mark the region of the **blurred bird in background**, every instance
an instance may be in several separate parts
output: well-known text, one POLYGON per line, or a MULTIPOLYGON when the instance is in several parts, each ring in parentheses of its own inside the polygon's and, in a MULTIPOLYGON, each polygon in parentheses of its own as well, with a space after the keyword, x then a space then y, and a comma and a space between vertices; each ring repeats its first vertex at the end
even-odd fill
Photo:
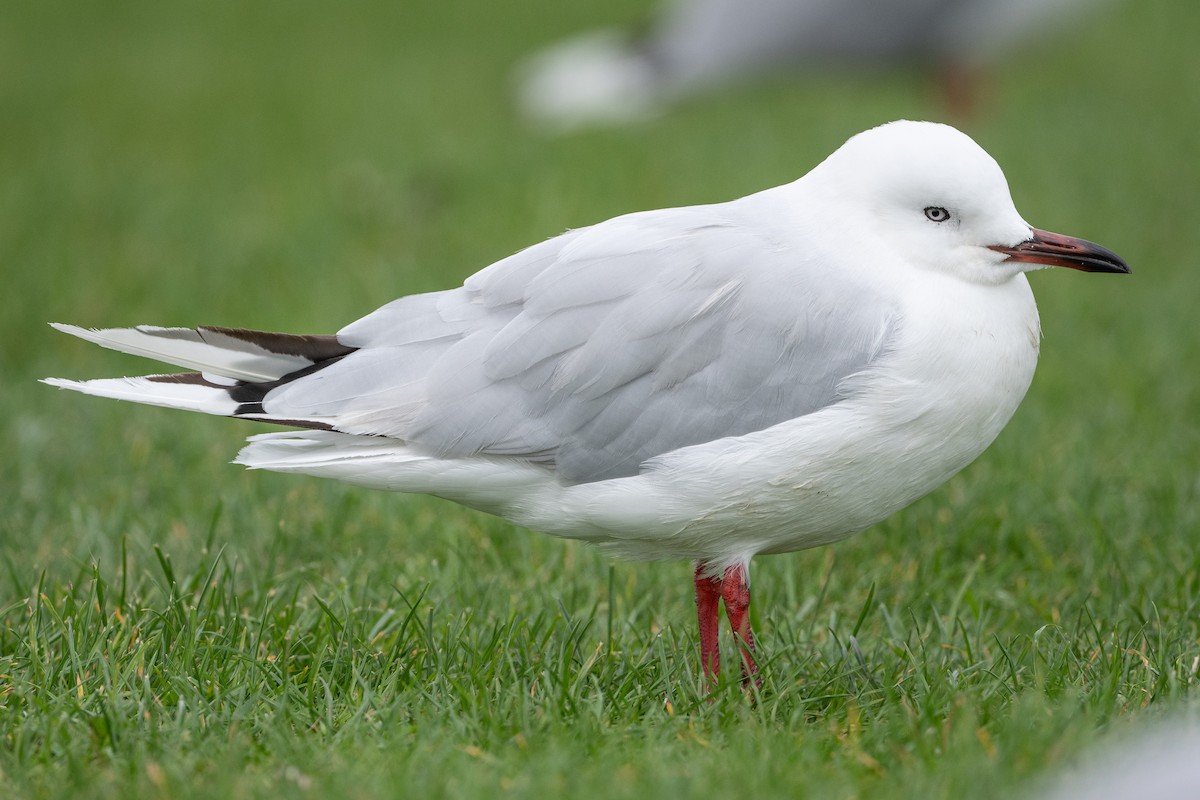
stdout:
POLYGON ((518 67, 518 102, 523 113, 539 128, 553 133, 591 126, 625 124, 655 116, 674 103, 716 87, 781 70, 854 69, 911 66, 929 71, 937 82, 948 116, 963 122, 973 115, 986 69, 996 58, 1040 37, 1052 37, 1101 0, 664 0, 656 21, 642 34, 611 28, 593 31, 555 44, 530 57, 518 67))
POLYGON ((1050 800, 1124 800, 1131 797, 1140 800, 1194 800, 1200 792, 1200 723, 1191 718, 1160 719, 1110 738, 1106 744, 1086 754, 1075 764, 1066 766, 1047 779, 1044 790, 1024 795, 1050 800))

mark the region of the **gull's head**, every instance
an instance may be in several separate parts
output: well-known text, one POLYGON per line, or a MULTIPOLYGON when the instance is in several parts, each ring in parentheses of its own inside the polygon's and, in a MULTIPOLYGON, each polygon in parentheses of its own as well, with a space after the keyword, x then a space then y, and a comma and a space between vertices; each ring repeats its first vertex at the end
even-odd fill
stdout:
POLYGON ((971 283, 1000 284, 1023 272, 1048 266, 1063 266, 1093 272, 1130 272, 1124 262, 1110 251, 1091 242, 1034 229, 1023 220, 1013 203, 1006 180, 997 162, 965 134, 947 125, 925 122, 896 121, 853 136, 803 180, 819 188, 825 220, 843 236, 860 237, 869 229, 876 245, 917 268, 953 274, 971 283))

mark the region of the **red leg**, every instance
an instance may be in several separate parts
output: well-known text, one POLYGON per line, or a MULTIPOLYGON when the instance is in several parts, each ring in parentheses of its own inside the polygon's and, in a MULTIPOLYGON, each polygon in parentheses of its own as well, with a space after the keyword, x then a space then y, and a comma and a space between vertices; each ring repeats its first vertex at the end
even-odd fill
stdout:
POLYGON ((695 567, 694 580, 700 635, 701 663, 704 673, 712 682, 716 682, 719 671, 718 615, 722 591, 722 579, 703 576, 706 564, 700 563, 695 567))
POLYGON ((743 660, 742 669, 743 683, 748 684, 751 678, 757 671, 757 666, 753 658, 754 646, 748 611, 750 602, 750 591, 746 565, 738 564, 727 568, 721 583, 721 592, 732 631, 741 651, 743 660))

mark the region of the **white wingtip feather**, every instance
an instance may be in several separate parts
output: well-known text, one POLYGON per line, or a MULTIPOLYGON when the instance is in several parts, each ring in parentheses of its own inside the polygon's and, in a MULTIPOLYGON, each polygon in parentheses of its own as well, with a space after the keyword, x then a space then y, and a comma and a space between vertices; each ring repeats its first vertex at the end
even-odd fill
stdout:
POLYGON ((290 372, 311 365, 311 361, 300 356, 272 353, 244 342, 236 342, 210 333, 207 338, 217 339, 218 343, 207 341, 204 334, 195 329, 142 326, 127 328, 93 329, 62 323, 49 323, 57 330, 110 349, 232 379, 253 382, 273 381, 290 372))
POLYGON ((161 382, 150 380, 146 377, 130 377, 79 381, 57 378, 44 378, 41 382, 55 387, 108 398, 224 416, 232 415, 239 405, 224 391, 201 385, 161 382))

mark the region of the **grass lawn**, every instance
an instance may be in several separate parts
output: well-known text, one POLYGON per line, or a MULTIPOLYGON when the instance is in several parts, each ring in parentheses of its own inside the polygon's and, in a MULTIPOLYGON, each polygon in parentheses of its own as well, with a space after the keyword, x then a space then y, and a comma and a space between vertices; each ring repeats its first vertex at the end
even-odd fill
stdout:
POLYGON ((1200 663, 1200 327, 1194 318, 1200 298, 1200 60, 1194 54, 1200 7, 1188 1, 1122 2, 998 67, 971 132, 1005 167, 1018 207, 1033 225, 1101 241, 1131 262, 1131 278, 1056 272, 1033 275, 1046 333, 1038 377, 1016 419, 982 459, 928 498, 842 545, 754 562, 755 619, 764 665, 760 696, 745 698, 732 671, 708 703, 698 670, 689 564, 614 564, 589 548, 544 537, 434 499, 369 492, 309 479, 243 472, 227 463, 255 425, 56 393, 34 379, 142 373, 148 364, 57 335, 44 323, 222 325, 327 333, 398 295, 446 287, 521 246, 625 211, 727 199, 799 176, 854 132, 893 118, 939 118, 937 93, 916 73, 783 79, 701 98, 650 124, 547 140, 531 134, 512 113, 509 67, 533 46, 605 21, 640 19, 646 3, 178 3, 11 3, 0 26, 0 449, 0 793, 7 797, 348 797, 747 796, 914 798, 1019 798, 1102 742, 1162 718, 1194 715, 1200 663))

